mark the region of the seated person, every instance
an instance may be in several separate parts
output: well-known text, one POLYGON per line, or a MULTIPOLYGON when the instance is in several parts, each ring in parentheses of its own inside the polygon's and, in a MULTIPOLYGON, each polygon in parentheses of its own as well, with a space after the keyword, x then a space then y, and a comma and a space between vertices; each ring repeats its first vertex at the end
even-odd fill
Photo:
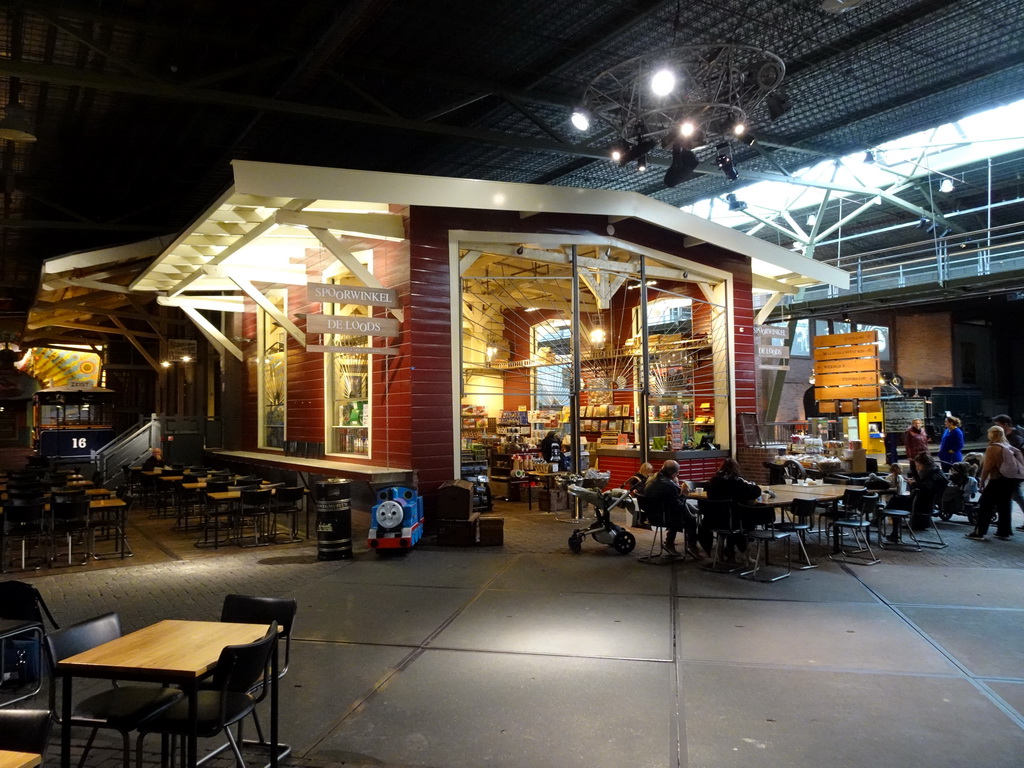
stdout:
POLYGON ((890 472, 885 478, 888 488, 895 495, 905 495, 909 492, 909 488, 907 479, 902 472, 902 468, 899 463, 894 462, 889 465, 890 472))
POLYGON ((152 471, 156 469, 161 469, 165 467, 163 456, 162 449, 158 447, 153 449, 151 454, 142 465, 142 471, 152 471))
POLYGON ((914 530, 922 530, 928 527, 936 504, 940 500, 948 482, 934 458, 929 453, 921 452, 914 459, 917 476, 912 485, 911 518, 911 525, 914 530))
MULTIPOLYGON (((644 462, 637 471, 624 482, 622 487, 628 490, 632 496, 642 495, 645 486, 649 478, 654 472, 653 466, 648 462, 644 462)), ((634 505, 635 510, 632 522, 632 527, 650 528, 643 511, 639 509, 638 505, 634 505)))
POLYGON ((540 444, 540 450, 545 462, 550 463, 558 463, 561 458, 561 439, 555 430, 550 430, 540 444))
MULTIPOLYGON (((708 500, 725 500, 741 503, 752 502, 761 496, 761 490, 758 485, 742 478, 738 462, 732 458, 726 458, 718 471, 704 486, 708 500)), ((699 535, 700 544, 709 554, 713 545, 713 530, 717 528, 728 527, 728 522, 723 520, 711 520, 706 518, 702 520, 699 535)), ((746 552, 747 538, 740 532, 727 537, 724 555, 728 559, 734 558, 734 549, 746 552)))
POLYGON ((679 464, 674 460, 666 460, 658 473, 651 476, 644 487, 643 496, 649 503, 660 503, 664 511, 666 532, 662 550, 674 555, 680 554, 675 545, 676 533, 683 528, 686 534, 686 551, 697 559, 702 558, 695 544, 697 531, 696 518, 685 505, 686 485, 681 486, 678 478, 679 464))

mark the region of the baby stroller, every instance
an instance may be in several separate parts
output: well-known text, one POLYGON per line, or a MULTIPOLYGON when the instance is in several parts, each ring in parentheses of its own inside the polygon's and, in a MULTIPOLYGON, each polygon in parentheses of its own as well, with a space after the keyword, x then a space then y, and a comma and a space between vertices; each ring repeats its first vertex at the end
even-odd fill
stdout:
POLYGON ((580 499, 583 504, 593 505, 595 512, 595 521, 586 529, 575 529, 568 541, 569 549, 576 554, 581 552, 583 542, 588 535, 598 542, 612 547, 619 553, 624 555, 629 553, 635 548, 636 540, 632 533, 611 521, 611 511, 616 508, 621 508, 630 513, 634 512, 635 499, 624 489, 602 490, 607 481, 593 480, 582 480, 583 484, 594 485, 598 487, 588 487, 570 481, 567 487, 568 493, 580 499))
POLYGON ((952 465, 949 477, 949 482, 940 499, 938 517, 944 521, 948 521, 955 515, 965 515, 971 525, 976 525, 976 517, 978 509, 978 504, 975 498, 978 493, 978 482, 972 474, 970 465, 965 462, 957 462, 952 465))

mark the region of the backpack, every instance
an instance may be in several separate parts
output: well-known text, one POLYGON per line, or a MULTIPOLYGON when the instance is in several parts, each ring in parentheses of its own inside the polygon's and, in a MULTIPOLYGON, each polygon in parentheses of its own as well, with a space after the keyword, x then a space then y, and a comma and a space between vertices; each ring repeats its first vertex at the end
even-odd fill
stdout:
POLYGON ((1002 452, 1002 456, 999 468, 1000 475, 1005 478, 1020 480, 1024 480, 1024 455, 1019 449, 1005 443, 1001 444, 1002 452))

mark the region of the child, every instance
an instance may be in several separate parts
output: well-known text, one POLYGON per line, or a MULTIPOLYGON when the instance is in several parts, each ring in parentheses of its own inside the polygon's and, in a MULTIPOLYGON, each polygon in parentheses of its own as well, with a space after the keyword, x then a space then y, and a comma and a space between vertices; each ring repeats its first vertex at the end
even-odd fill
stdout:
POLYGON ((888 466, 890 471, 885 479, 888 484, 889 489, 896 495, 902 496, 908 494, 908 483, 907 478, 903 475, 901 466, 897 463, 892 463, 888 466))

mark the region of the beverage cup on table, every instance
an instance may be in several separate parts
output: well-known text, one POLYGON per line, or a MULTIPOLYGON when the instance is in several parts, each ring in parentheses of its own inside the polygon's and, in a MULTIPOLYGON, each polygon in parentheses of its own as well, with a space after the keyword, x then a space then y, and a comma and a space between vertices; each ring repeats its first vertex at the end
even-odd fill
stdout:
POLYGON ((793 483, 793 478, 788 476, 784 477, 784 483, 787 485, 792 485, 793 483))

